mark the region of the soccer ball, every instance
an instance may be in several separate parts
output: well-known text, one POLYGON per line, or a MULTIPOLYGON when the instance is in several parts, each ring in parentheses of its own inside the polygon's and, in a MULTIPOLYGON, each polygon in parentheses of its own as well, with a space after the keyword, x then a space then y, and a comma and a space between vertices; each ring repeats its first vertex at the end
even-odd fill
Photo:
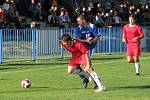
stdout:
POLYGON ((29 88, 31 85, 31 81, 28 79, 23 80, 21 82, 21 86, 24 88, 29 88))

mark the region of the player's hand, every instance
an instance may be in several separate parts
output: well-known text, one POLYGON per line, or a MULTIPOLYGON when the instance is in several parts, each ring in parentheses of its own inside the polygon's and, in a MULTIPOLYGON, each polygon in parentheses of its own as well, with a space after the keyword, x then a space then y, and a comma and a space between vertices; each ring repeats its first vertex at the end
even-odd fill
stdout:
POLYGON ((59 45, 62 49, 64 47, 62 42, 63 41, 59 40, 59 45))
POLYGON ((88 37, 86 40, 87 43, 91 44, 92 42, 91 43, 92 37, 88 37))
POLYGON ((140 39, 137 37, 136 37, 132 39, 132 42, 136 42, 140 39))
POLYGON ((124 38, 122 38, 122 42, 126 43, 126 39, 124 38))

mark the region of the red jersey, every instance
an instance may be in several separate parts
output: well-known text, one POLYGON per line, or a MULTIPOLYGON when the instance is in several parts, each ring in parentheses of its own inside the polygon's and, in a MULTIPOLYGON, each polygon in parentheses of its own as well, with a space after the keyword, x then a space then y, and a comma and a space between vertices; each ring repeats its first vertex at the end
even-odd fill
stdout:
POLYGON ((124 26, 123 30, 124 38, 126 39, 127 43, 128 44, 137 43, 135 44, 140 44, 140 40, 134 41, 132 39, 138 36, 144 36, 144 32, 140 26, 138 25, 133 26, 135 27, 129 27, 129 24, 128 24, 124 26))
POLYGON ((4 12, 0 12, 0 20, 5 20, 5 16, 4 12))
POLYGON ((71 53, 73 58, 76 57, 74 58, 79 57, 83 54, 84 54, 88 53, 88 49, 84 44, 77 40, 74 40, 73 43, 73 45, 69 46, 71 45, 64 45, 65 48, 71 53))
MULTIPOLYGON (((77 66, 82 65, 84 66, 82 67, 87 67, 88 65, 87 61, 85 57, 85 54, 88 54, 88 48, 82 43, 80 41, 74 40, 73 43, 73 45, 69 46, 71 45, 64 45, 64 46, 72 55, 72 57, 70 61, 69 66, 79 67, 77 66)), ((91 65, 91 61, 89 61, 90 63, 91 65)))

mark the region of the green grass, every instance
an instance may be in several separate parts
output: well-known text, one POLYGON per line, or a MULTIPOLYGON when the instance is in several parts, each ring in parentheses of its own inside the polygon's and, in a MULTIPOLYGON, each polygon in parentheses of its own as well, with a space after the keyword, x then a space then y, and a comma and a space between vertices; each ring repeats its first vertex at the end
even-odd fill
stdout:
POLYGON ((94 56, 92 62, 93 62, 93 66, 96 71, 101 77, 107 89, 107 91, 99 93, 93 93, 94 89, 92 89, 92 83, 89 83, 88 88, 83 90, 82 86, 82 82, 77 75, 70 75, 66 73, 67 71, 67 65, 68 59, 60 60, 61 59, 45 60, 37 61, 36 63, 32 62, 18 62, 9 64, 7 63, 0 65, 0 100, 150 100, 150 65, 149 67, 150 61, 149 63, 150 57, 150 53, 144 53, 140 60, 141 62, 141 75, 139 76, 135 76, 135 73, 134 64, 130 64, 126 62, 126 59, 124 54, 109 55, 104 55, 94 56), (20 83, 20 81, 26 78, 27 78, 31 80, 32 84, 31 88, 27 89, 26 89, 21 88, 20 83))

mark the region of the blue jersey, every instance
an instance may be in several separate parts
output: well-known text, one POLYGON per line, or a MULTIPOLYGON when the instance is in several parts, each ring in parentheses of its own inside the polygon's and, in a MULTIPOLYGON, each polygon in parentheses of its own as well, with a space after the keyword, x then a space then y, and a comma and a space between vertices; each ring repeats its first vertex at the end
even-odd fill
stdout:
MULTIPOLYGON (((88 38, 89 37, 95 38, 96 37, 100 37, 100 32, 99 34, 95 25, 91 23, 88 23, 90 24, 86 27, 84 27, 78 26, 76 29, 75 35, 77 39, 78 38, 84 40, 88 38)), ((88 46, 89 50, 90 50, 96 47, 97 42, 91 44, 87 43, 85 44, 88 46)))

